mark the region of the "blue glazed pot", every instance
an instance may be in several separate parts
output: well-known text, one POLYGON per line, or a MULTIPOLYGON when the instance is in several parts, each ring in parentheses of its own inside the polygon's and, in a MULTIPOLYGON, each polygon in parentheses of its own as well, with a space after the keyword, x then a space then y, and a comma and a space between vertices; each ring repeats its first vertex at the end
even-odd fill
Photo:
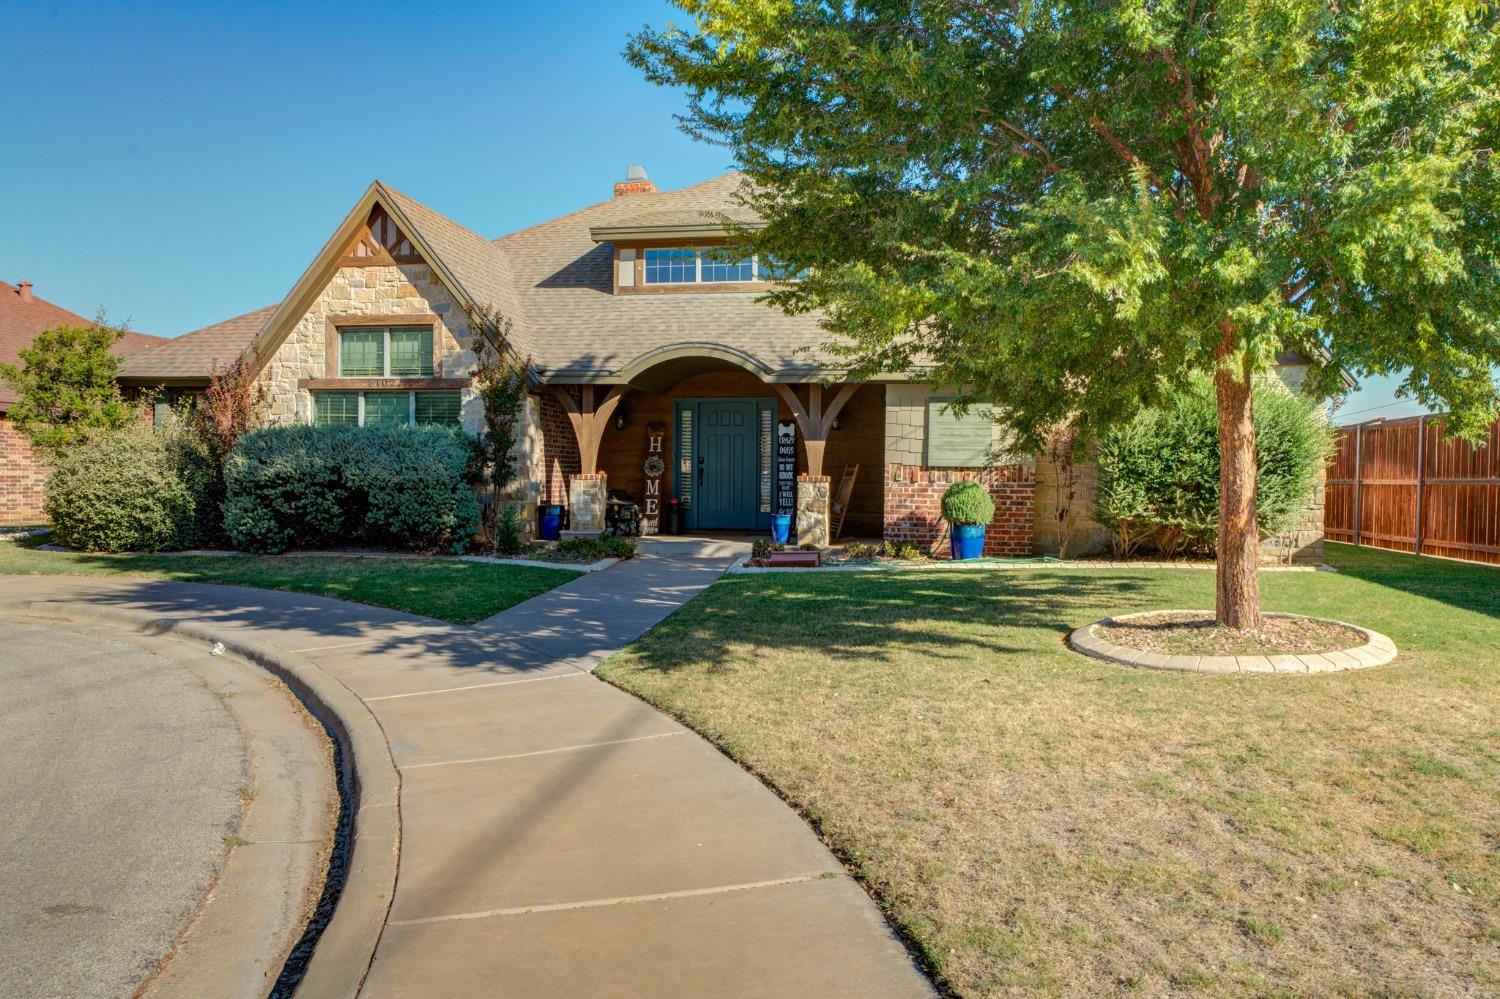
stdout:
POLYGON ((563 515, 563 506, 555 504, 541 505, 539 520, 539 533, 542 540, 552 541, 559 539, 563 515))
POLYGON ((771 529, 772 541, 777 544, 786 544, 789 538, 792 518, 790 514, 775 514, 772 518, 772 525, 771 529))
POLYGON ((952 558, 956 560, 976 559, 983 556, 985 539, 986 524, 956 524, 951 526, 950 542, 952 558))

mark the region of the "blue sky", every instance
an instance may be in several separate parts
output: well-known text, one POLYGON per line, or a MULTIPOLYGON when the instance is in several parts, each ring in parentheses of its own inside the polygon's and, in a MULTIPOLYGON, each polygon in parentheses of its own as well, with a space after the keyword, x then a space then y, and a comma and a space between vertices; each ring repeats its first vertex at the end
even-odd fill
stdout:
MULTIPOLYGON (((0 280, 33 280, 38 295, 85 315, 103 304, 111 319, 145 332, 173 336, 280 300, 370 181, 377 177, 484 235, 498 235, 604 199, 629 162, 642 162, 662 189, 698 182, 732 166, 727 150, 692 142, 675 127, 681 96, 646 83, 619 55, 631 31, 682 16, 659 3, 510 4, 270 3, 237 4, 19 3, 5 3, 0 55, 6 82, 0 129, 0 280)), ((1410 403, 1391 406, 1392 385, 1372 382, 1348 401, 1339 417, 1399 416, 1420 410, 1410 403)))

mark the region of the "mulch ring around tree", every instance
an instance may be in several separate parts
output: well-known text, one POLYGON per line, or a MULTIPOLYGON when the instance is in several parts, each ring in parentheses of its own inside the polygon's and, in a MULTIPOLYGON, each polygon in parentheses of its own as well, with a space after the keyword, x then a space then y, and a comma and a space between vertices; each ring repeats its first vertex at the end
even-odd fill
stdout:
POLYGON ((1259 629, 1237 631, 1219 626, 1209 610, 1169 610, 1122 615, 1083 626, 1069 636, 1068 643, 1077 652, 1116 663, 1140 667, 1213 673, 1314 673, 1385 665, 1396 657, 1395 645, 1383 635, 1343 622, 1288 614, 1265 613, 1259 629))

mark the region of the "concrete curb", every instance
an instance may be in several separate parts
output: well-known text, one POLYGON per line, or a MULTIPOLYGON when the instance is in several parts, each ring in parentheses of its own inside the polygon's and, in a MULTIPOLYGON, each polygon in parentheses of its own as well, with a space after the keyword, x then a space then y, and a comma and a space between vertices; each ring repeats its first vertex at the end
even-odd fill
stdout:
POLYGON ((1098 635, 1095 627, 1160 614, 1192 613, 1212 617, 1212 611, 1154 610, 1106 618, 1075 629, 1068 637, 1068 647, 1087 656, 1122 665, 1145 668, 1223 675, 1241 673, 1280 674, 1308 674, 1360 669, 1385 665, 1397 658, 1397 648, 1384 634, 1341 621, 1280 612, 1263 612, 1266 617, 1297 618, 1339 625, 1363 634, 1367 641, 1362 645, 1341 650, 1295 655, 1203 656, 1158 654, 1115 644, 1098 635))
POLYGON ((295 992, 306 999, 354 999, 362 986, 386 921, 394 894, 400 845, 399 775, 380 725, 361 698, 307 659, 236 634, 237 628, 217 628, 205 623, 78 601, 22 599, 0 600, 0 611, 66 618, 92 618, 155 634, 169 632, 209 643, 221 641, 227 651, 270 672, 284 682, 340 743, 351 781, 352 839, 346 877, 333 914, 323 931, 295 992))

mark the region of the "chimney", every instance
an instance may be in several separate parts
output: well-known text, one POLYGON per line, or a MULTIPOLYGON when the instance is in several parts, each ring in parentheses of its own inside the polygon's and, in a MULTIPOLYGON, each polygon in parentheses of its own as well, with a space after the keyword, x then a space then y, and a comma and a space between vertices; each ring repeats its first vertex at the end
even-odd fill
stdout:
POLYGON ((31 303, 34 301, 32 291, 32 282, 26 281, 20 281, 17 285, 17 291, 21 302, 26 303, 31 303))
POLYGON ((644 166, 637 164, 628 165, 625 180, 614 184, 614 198, 619 198, 628 195, 646 193, 657 193, 658 189, 650 179, 644 166))

